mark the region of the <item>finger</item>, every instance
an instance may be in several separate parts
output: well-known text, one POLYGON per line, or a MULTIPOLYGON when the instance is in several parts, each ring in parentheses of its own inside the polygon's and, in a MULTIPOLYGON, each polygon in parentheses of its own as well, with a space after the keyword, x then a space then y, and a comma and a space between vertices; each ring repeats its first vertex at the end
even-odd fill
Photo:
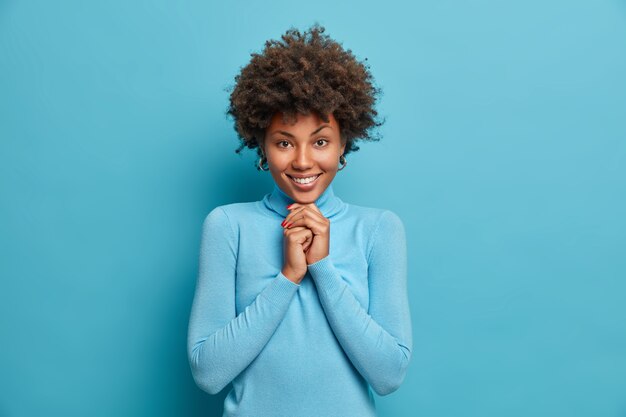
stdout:
POLYGON ((310 229, 306 227, 302 226, 295 226, 291 228, 285 228, 282 233, 286 236, 298 235, 302 233, 309 234, 313 235, 310 229))
POLYGON ((319 209, 315 203, 310 203, 304 204, 298 203, 294 203, 289 206, 288 205, 288 210, 294 210, 298 208, 305 207, 307 207, 320 214, 321 215, 323 215, 320 209, 319 209))
POLYGON ((314 202, 310 203, 299 203, 295 202, 286 207, 288 210, 292 210, 298 207, 308 206, 313 208, 320 213, 322 213, 314 202))
POLYGON ((306 207, 302 207, 302 208, 291 213, 287 217, 284 223, 284 227, 290 227, 294 225, 299 224, 304 226, 308 225, 307 219, 322 223, 326 220, 324 217, 320 217, 317 213, 306 207))
POLYGON ((292 210, 286 217, 282 224, 283 226, 284 227, 293 221, 294 217, 304 210, 304 208, 305 207, 301 206, 297 208, 292 210))
POLYGON ((307 236, 307 238, 303 244, 303 250, 306 251, 311 245, 313 241, 314 237, 314 236, 311 232, 311 234, 307 236))
POLYGON ((327 219, 321 214, 319 212, 308 206, 300 206, 299 208, 295 209, 287 216, 283 222, 283 227, 290 223, 293 223, 294 220, 303 214, 308 214, 312 218, 316 219, 320 222, 324 223, 327 219))
POLYGON ((323 215, 322 213, 315 203, 311 203, 307 205, 307 206, 315 211, 321 215, 323 215))
POLYGON ((312 203, 305 205, 305 206, 308 212, 317 217, 320 221, 324 221, 326 218, 315 204, 316 203, 312 203))
POLYGON ((288 216, 283 224, 283 227, 290 228, 294 226, 302 226, 310 228, 315 235, 324 235, 328 233, 330 221, 322 215, 315 211, 311 207, 305 206, 300 207, 302 208, 296 209, 288 216))
POLYGON ((284 228, 283 233, 286 237, 286 235, 290 235, 296 232, 298 232, 304 230, 309 230, 309 229, 303 226, 295 226, 291 228, 284 228))
POLYGON ((294 203, 289 206, 288 205, 288 210, 293 211, 297 209, 303 208, 307 208, 313 212, 317 213, 318 214, 322 217, 324 217, 322 213, 315 203, 302 204, 300 203, 294 203))
POLYGON ((313 239, 313 233, 308 228, 302 227, 297 228, 299 229, 285 229, 285 238, 289 241, 293 243, 297 243, 303 245, 308 241, 313 239))
POLYGON ((299 215, 295 215, 291 222, 286 225, 286 228, 291 229, 289 228, 302 226, 310 229, 313 233, 315 235, 323 234, 327 229, 327 224, 325 221, 321 221, 314 217, 309 213, 303 212, 299 215))

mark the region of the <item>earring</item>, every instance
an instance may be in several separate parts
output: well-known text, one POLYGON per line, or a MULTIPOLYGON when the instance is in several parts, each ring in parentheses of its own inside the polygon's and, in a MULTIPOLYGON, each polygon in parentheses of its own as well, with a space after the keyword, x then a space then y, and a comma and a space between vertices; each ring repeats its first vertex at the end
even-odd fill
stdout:
POLYGON ((267 164, 267 160, 264 155, 263 157, 260 158, 257 165, 258 165, 259 169, 263 171, 267 171, 269 170, 269 166, 267 164), (266 168, 263 167, 265 166, 266 168))
POLYGON ((342 154, 339 159, 340 163, 342 164, 340 168, 338 168, 338 171, 342 170, 347 165, 347 161, 343 154, 342 154))

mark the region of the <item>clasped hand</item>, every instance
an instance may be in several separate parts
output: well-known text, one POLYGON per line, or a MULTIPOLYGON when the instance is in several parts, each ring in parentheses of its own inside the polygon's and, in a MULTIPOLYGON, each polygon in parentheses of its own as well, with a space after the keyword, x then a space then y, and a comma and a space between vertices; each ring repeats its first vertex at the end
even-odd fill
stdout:
POLYGON ((292 281, 299 283, 307 272, 308 265, 316 262, 329 255, 329 248, 330 221, 324 217, 318 207, 313 203, 303 204, 295 203, 289 207, 290 212, 282 223, 284 230, 284 257, 283 274, 292 281))

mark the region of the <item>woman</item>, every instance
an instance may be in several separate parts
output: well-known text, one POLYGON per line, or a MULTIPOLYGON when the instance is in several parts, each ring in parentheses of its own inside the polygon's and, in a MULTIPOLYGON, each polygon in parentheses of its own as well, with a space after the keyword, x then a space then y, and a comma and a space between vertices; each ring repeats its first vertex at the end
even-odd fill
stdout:
POLYGON ((251 62, 242 69, 231 94, 229 111, 242 142, 238 152, 245 146, 258 149, 258 169, 270 171, 276 185, 261 201, 229 204, 214 208, 204 220, 201 241, 198 279, 189 321, 188 354, 193 377, 199 387, 214 395, 233 382, 224 404, 224 416, 359 417, 376 416, 373 393, 385 395, 395 391, 403 380, 411 357, 412 335, 406 284, 406 250, 403 222, 391 211, 347 204, 334 194, 331 180, 347 163, 345 155, 358 149, 355 139, 373 139, 368 130, 382 124, 375 121, 374 101, 379 90, 373 87, 367 67, 323 33, 325 29, 317 24, 303 34, 292 28, 278 41, 267 41, 263 54, 253 54, 251 62))

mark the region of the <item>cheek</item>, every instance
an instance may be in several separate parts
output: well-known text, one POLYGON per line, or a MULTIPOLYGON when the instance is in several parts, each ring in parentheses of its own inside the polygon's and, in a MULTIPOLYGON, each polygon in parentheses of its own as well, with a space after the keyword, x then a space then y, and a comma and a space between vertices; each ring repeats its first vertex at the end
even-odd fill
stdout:
POLYGON ((322 160, 320 160, 320 165, 322 165, 325 169, 326 170, 330 171, 334 170, 338 168, 339 160, 339 155, 332 154, 327 156, 322 160))
POLYGON ((273 169, 278 170, 282 170, 286 165, 285 158, 283 157, 279 154, 269 154, 267 155, 268 159, 268 163, 273 169))

